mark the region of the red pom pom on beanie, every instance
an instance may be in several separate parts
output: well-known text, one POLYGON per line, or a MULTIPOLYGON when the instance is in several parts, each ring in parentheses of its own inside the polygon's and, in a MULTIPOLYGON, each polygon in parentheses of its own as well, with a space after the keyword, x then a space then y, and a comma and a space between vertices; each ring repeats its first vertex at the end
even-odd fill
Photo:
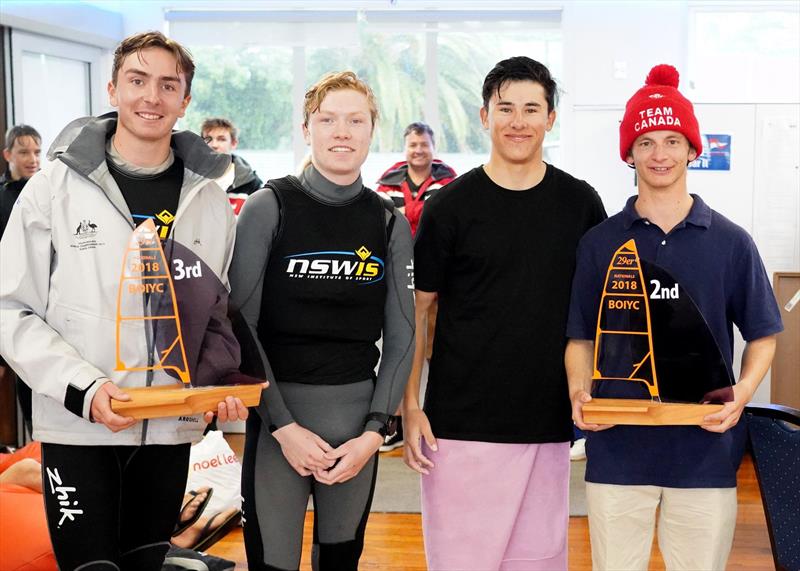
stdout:
POLYGON ((677 89, 679 82, 679 73, 673 66, 665 64, 661 64, 652 68, 645 81, 645 85, 648 86, 656 85, 669 86, 677 89))
POLYGON ((678 91, 679 73, 675 67, 662 63, 652 68, 646 78, 645 85, 636 92, 627 103, 624 116, 620 125, 620 155, 623 161, 627 159, 634 141, 640 136, 651 131, 663 130, 680 132, 685 136, 698 155, 702 154, 702 141, 697 120, 695 116, 692 103, 678 91))

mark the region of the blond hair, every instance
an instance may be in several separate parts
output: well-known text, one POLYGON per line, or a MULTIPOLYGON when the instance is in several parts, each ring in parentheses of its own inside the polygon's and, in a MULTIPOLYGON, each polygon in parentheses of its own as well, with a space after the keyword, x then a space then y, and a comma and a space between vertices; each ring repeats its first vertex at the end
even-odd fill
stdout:
POLYGON ((184 96, 189 96, 191 89, 191 85, 195 69, 195 65, 191 55, 188 50, 176 41, 168 38, 163 33, 156 31, 150 31, 132 35, 122 40, 115 50, 112 71, 112 83, 116 87, 119 72, 126 57, 134 52, 140 56, 142 50, 150 48, 160 48, 169 52, 175 57, 177 65, 177 71, 184 74, 186 82, 186 90, 184 96))
POLYGON ((376 100, 372 89, 352 71, 344 71, 342 72, 332 72, 325 75, 312 86, 305 94, 303 112, 303 126, 308 126, 310 116, 319 109, 326 96, 332 91, 352 89, 366 96, 370 112, 373 130, 378 118, 378 109, 376 100))

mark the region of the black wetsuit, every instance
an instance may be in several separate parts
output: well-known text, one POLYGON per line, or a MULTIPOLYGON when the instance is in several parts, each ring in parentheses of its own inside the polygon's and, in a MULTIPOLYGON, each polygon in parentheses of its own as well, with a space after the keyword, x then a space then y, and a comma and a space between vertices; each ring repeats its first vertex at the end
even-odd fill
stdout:
POLYGON ((387 211, 384 201, 357 180, 346 188, 334 185, 309 165, 300 178, 258 191, 248 199, 238 221, 237 244, 231 269, 232 302, 238 306, 263 351, 263 365, 271 383, 257 412, 248 419, 242 486, 248 566, 254 570, 299 568, 305 514, 309 494, 315 503, 313 565, 315 569, 357 570, 377 472, 377 457, 373 457, 353 480, 330 486, 299 475, 287 462, 272 432, 295 421, 336 447, 368 430, 377 431, 381 422, 365 420, 369 413, 392 414, 398 406, 410 370, 413 353, 413 286, 410 275, 412 244, 408 223, 395 211, 387 211), (379 354, 374 343, 383 335, 381 363, 376 377, 373 371, 379 354))

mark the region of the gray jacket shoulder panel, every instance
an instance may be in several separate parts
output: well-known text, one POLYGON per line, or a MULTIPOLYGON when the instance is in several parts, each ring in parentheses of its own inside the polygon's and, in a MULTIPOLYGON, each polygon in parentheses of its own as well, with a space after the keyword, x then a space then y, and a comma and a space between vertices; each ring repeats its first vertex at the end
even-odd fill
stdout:
MULTIPOLYGON (((105 147, 107 139, 115 132, 118 119, 116 111, 97 117, 85 117, 77 119, 68 124, 55 139, 47 154, 49 161, 58 158, 67 164, 74 170, 87 177, 97 169, 105 160, 105 147)), ((230 156, 213 152, 199 136, 189 131, 175 131, 172 135, 171 146, 184 163, 185 168, 204 178, 213 179, 221 177, 231 163, 230 156)))

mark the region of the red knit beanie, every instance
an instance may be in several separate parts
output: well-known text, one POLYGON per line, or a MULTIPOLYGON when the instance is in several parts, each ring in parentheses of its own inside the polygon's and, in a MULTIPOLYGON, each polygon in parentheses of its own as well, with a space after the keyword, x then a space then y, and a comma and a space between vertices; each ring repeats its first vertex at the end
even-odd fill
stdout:
POLYGON ((678 91, 679 72, 671 65, 661 64, 652 68, 645 81, 645 86, 638 90, 627 103, 624 116, 620 126, 620 155, 623 161, 627 159, 634 141, 638 136, 651 131, 664 130, 680 132, 686 137, 698 156, 702 153, 702 144, 698 123, 695 116, 692 103, 678 91))

